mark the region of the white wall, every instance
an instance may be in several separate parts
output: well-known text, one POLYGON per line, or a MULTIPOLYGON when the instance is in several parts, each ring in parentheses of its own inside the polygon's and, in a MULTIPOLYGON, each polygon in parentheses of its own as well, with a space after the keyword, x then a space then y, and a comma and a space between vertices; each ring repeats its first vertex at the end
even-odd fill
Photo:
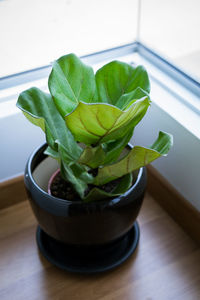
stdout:
POLYGON ((40 128, 37 127, 28 122, 21 112, 16 113, 11 115, 0 119, 0 142, 1 140, 0 149, 0 181, 6 180, 6 179, 17 175, 23 173, 27 159, 31 153, 36 147, 45 142, 45 138, 40 128))
POLYGON ((192 134, 178 122, 154 103, 153 103, 148 114, 145 117, 143 121, 135 130, 134 137, 130 140, 134 144, 146 146, 151 145, 156 138, 159 131, 162 130, 173 134, 174 140, 174 144, 167 157, 162 157, 151 164, 178 190, 178 192, 181 194, 200 211, 200 140, 192 134))

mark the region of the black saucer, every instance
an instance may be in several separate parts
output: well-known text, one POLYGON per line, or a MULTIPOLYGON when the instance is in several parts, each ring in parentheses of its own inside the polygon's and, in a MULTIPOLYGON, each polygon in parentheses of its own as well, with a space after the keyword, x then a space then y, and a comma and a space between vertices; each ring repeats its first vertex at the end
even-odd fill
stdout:
POLYGON ((48 235, 38 226, 37 230, 36 235, 37 244, 41 252, 47 260, 56 266, 64 270, 72 272, 81 273, 97 273, 107 271, 112 269, 118 266, 124 262, 135 250, 137 246, 139 239, 139 226, 136 221, 133 226, 129 232, 123 237, 109 244, 101 246, 73 246, 64 244, 54 239, 48 235))

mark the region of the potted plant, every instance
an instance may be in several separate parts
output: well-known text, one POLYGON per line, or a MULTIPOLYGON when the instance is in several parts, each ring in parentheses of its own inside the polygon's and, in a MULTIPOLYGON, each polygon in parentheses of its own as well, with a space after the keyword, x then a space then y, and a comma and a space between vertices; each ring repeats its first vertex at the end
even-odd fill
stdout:
POLYGON ((133 134, 134 129, 144 116, 150 104, 150 85, 148 75, 143 66, 134 67, 128 64, 117 61, 110 62, 97 71, 95 75, 92 68, 86 65, 73 53, 60 58, 54 62, 49 78, 48 83, 50 95, 36 88, 30 88, 20 94, 17 104, 29 121, 38 126, 46 133, 46 144, 37 149, 28 160, 25 172, 25 184, 34 213, 40 226, 37 232, 37 242, 42 253, 53 263, 62 268, 73 271, 86 272, 104 271, 119 265, 135 250, 139 237, 138 225, 135 221, 142 203, 146 184, 146 172, 144 166, 161 156, 165 156, 172 145, 172 135, 160 131, 156 141, 148 148, 138 146, 130 147, 128 143, 133 134))

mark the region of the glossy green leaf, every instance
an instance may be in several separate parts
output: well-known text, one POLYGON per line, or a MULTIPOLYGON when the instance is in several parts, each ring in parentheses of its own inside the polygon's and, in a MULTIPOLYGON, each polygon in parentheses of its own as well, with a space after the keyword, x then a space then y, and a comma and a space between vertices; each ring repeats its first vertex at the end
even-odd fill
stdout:
POLYGON ((116 162, 124 148, 127 145, 131 138, 133 134, 133 129, 130 129, 127 133, 126 135, 125 135, 121 138, 114 141, 112 141, 106 144, 104 144, 104 151, 106 152, 106 156, 104 162, 104 164, 109 164, 113 162, 116 162))
POLYGON ((45 151, 44 150, 44 154, 45 154, 55 159, 59 160, 60 156, 59 158, 59 154, 58 151, 53 150, 49 145, 45 151))
POLYGON ((106 200, 104 199, 115 197, 124 193, 131 187, 132 183, 132 173, 131 173, 122 177, 120 182, 116 188, 111 192, 110 193, 106 192, 101 189, 97 188, 96 187, 91 190, 86 197, 84 197, 83 201, 85 202, 89 202, 101 200, 106 200))
POLYGON ((47 143, 48 143, 52 150, 57 151, 57 145, 56 141, 58 140, 65 148, 69 161, 78 159, 82 151, 75 141, 71 133, 66 126, 65 122, 59 113, 50 95, 45 93, 40 90, 36 88, 31 88, 21 93, 18 99, 17 105, 23 112, 27 119, 35 125, 39 126, 46 134, 47 143))
POLYGON ((101 185, 120 177, 150 163, 162 155, 166 155, 173 144, 173 140, 172 136, 164 132, 160 132, 158 137, 154 144, 150 148, 146 148, 138 146, 136 146, 130 151, 128 155, 115 164, 109 165, 99 169, 99 171, 94 181, 95 185, 101 185))
POLYGON ((81 198, 84 198, 85 191, 87 190, 87 185, 88 183, 92 184, 94 179, 92 175, 88 173, 86 168, 83 166, 75 162, 70 162, 70 163, 67 161, 66 152, 64 148, 61 144, 58 144, 58 149, 59 155, 61 159, 61 164, 60 168, 62 177, 67 181, 69 181, 72 185, 78 194, 81 198))
POLYGON ((112 140, 119 139, 125 135, 138 124, 145 114, 150 104, 149 100, 146 96, 145 98, 138 100, 134 103, 125 111, 123 111, 116 107, 111 105, 101 103, 95 104, 91 104, 80 102, 76 109, 70 114, 65 117, 66 123, 68 127, 74 136, 77 141, 82 142, 88 145, 93 144, 103 143, 112 140))
POLYGON ((130 132, 120 139, 107 143, 105 143, 95 147, 87 146, 82 153, 79 162, 88 166, 91 168, 97 168, 97 167, 105 165, 117 160, 125 146, 127 145, 129 141, 132 136, 133 130, 130 130, 130 132))
POLYGON ((95 78, 93 70, 90 66, 85 65, 77 56, 73 54, 68 54, 70 55, 63 56, 54 62, 52 70, 49 79, 48 83, 50 92, 53 98, 58 109, 63 117, 70 112, 78 105, 79 101, 89 102, 93 102, 95 98, 96 91, 96 87, 95 78))
MULTIPOLYGON (((119 101, 120 97, 125 94, 129 93, 139 87, 148 93, 150 92, 150 85, 148 75, 144 67, 142 66, 134 67, 129 64, 122 62, 116 61, 112 61, 104 66, 95 73, 98 95, 98 102, 108 103, 117 106, 121 109, 121 101, 119 101)), ((133 100, 134 98, 130 99, 133 100)))
POLYGON ((149 94, 145 91, 139 87, 129 93, 123 94, 118 100, 115 105, 121 109, 121 110, 125 110, 129 108, 136 100, 146 97, 150 100, 149 94))
POLYGON ((86 165, 94 169, 104 164, 105 158, 106 158, 106 154, 103 149, 102 146, 102 145, 95 147, 87 146, 82 153, 78 161, 78 162, 86 165))
POLYGON ((84 197, 85 190, 87 190, 87 183, 85 182, 81 179, 75 176, 72 170, 68 164, 67 164, 62 160, 61 159, 61 164, 60 168, 62 177, 67 181, 70 182, 79 196, 79 197, 83 199, 84 197))
POLYGON ((166 156, 170 149, 173 145, 173 137, 172 135, 162 131, 160 131, 157 140, 149 147, 152 149, 160 153, 160 155, 165 156, 166 156))
POLYGON ((112 193, 116 195, 119 195, 125 193, 131 186, 133 181, 133 177, 132 173, 129 173, 122 177, 120 183, 116 186, 117 187, 113 189, 112 193))

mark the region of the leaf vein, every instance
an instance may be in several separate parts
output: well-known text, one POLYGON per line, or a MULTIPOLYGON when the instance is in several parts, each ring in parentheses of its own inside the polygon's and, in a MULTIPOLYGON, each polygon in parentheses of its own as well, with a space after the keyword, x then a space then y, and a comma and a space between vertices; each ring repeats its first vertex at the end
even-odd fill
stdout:
POLYGON ((88 133, 94 136, 101 137, 101 135, 99 135, 90 131, 85 125, 83 121, 79 110, 79 118, 81 123, 85 129, 88 133))

